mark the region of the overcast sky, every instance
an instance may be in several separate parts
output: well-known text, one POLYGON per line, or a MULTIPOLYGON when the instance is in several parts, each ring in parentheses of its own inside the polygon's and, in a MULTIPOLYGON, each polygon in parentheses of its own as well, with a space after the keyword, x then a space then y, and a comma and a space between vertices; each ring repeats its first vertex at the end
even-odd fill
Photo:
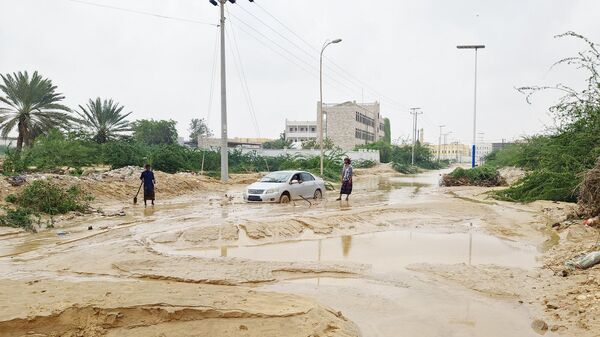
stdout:
MULTIPOLYGON (((284 128, 285 119, 315 120, 319 90, 318 73, 318 50, 326 39, 343 38, 342 43, 328 47, 325 55, 336 64, 325 63, 324 102, 363 101, 380 101, 383 115, 391 119, 393 138, 410 135, 412 127, 408 107, 421 107, 424 113, 420 120, 427 141, 437 142, 440 123, 453 132, 447 140, 469 143, 472 135, 474 53, 456 49, 456 44, 479 43, 487 45, 479 54, 478 130, 488 142, 509 139, 542 131, 551 121, 546 109, 556 99, 553 94, 539 95, 530 106, 514 88, 523 85, 565 83, 581 86, 582 73, 566 68, 549 68, 559 58, 573 55, 586 45, 571 39, 555 39, 554 35, 573 30, 600 43, 600 0, 507 0, 487 1, 465 0, 389 0, 369 1, 347 0, 258 0, 254 3, 238 0, 236 5, 228 5, 228 97, 230 137, 277 137, 284 128), (241 77, 245 77, 256 118, 254 119, 244 94, 241 77), (235 68, 238 49, 242 66, 235 68)), ((181 136, 187 137, 188 120, 195 117, 207 118, 216 135, 220 132, 219 77, 215 78, 212 107, 209 111, 210 92, 217 28, 218 16, 220 11, 204 0, 0 0, 0 73, 37 70, 54 82, 66 97, 66 104, 75 107, 93 97, 114 98, 132 112, 131 118, 176 119, 181 136), (93 5, 89 3, 191 20, 174 20, 93 5)))

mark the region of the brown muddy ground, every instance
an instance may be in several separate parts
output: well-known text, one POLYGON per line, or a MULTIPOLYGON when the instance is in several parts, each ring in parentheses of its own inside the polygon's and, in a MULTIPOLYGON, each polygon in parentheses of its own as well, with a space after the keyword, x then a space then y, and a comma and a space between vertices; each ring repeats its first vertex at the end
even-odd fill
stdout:
MULTIPOLYGON (((138 183, 135 169, 77 179, 61 178, 66 183, 80 183, 98 196, 95 207, 102 210, 91 215, 62 217, 55 228, 32 234, 6 229, 0 230, 0 336, 418 336, 538 336, 599 336, 600 268, 562 273, 564 261, 593 246, 598 232, 577 222, 551 229, 550 224, 563 219, 571 206, 551 203, 513 204, 488 199, 483 188, 437 188, 438 171, 414 176, 401 176, 382 165, 372 170, 357 170, 355 190, 349 202, 334 202, 337 193, 329 192, 324 200, 310 205, 303 200, 288 205, 244 203, 240 198, 245 185, 258 176, 236 176, 227 186, 210 179, 189 174, 157 175, 159 203, 153 208, 130 204, 138 183)), ((9 186, 1 186, 3 194, 14 193, 9 186)))

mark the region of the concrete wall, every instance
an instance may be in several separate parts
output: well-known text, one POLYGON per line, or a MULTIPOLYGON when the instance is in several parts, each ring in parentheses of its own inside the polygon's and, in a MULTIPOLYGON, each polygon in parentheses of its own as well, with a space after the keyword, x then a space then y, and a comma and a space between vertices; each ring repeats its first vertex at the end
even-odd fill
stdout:
MULTIPOLYGON (((256 149, 240 148, 242 153, 255 152, 260 155, 270 157, 275 157, 283 155, 294 155, 298 154, 307 157, 320 156, 320 150, 304 149, 256 149)), ((345 151, 345 154, 353 160, 371 160, 379 163, 380 156, 378 150, 361 150, 357 151, 345 151)))

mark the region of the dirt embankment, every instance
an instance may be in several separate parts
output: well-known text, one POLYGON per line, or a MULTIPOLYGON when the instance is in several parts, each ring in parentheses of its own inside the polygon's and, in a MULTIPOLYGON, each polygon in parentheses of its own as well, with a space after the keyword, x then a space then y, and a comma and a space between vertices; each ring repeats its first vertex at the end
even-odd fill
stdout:
POLYGON ((32 336, 93 337, 118 337, 166 336, 189 337, 195 336, 248 337, 277 336, 285 326, 286 336, 295 337, 315 336, 346 337, 359 336, 358 328, 340 313, 322 306, 311 300, 294 295, 258 292, 245 288, 205 285, 143 281, 115 281, 111 282, 85 281, 71 282, 65 281, 37 280, 29 282, 1 280, 0 288, 0 337, 32 336))
MULTIPOLYGON (((17 187, 13 186, 5 179, 0 180, 0 202, 4 202, 7 195, 17 193, 29 183, 36 180, 49 180, 63 186, 79 185, 87 192, 95 197, 96 203, 111 202, 130 202, 140 187, 140 174, 144 170, 140 167, 125 167, 119 169, 103 172, 88 172, 81 176, 40 173, 24 175, 26 183, 17 187)), ((214 191, 225 191, 228 185, 245 184, 253 182, 260 178, 261 173, 249 174, 231 174, 228 184, 223 184, 217 179, 193 173, 182 173, 170 174, 158 171, 154 171, 156 179, 156 193, 163 199, 176 197, 191 192, 214 191)))

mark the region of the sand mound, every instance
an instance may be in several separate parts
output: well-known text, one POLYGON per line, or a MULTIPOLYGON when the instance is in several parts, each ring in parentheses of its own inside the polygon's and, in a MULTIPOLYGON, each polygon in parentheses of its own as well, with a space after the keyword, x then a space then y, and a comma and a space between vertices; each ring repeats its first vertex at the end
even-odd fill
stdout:
POLYGON ((245 336, 249 337, 281 336, 281 327, 286 326, 286 337, 314 336, 349 337, 359 335, 358 329, 341 314, 307 299, 292 295, 258 292, 245 288, 160 282, 114 282, 108 283, 38 280, 30 282, 16 281, 1 281, 1 289, 10 289, 9 294, 28 294, 28 296, 6 297, 6 293, 0 295, 0 317, 0 336, 63 336, 67 337, 84 336, 90 337, 111 336, 127 337, 148 336, 180 337, 205 336, 245 336))

